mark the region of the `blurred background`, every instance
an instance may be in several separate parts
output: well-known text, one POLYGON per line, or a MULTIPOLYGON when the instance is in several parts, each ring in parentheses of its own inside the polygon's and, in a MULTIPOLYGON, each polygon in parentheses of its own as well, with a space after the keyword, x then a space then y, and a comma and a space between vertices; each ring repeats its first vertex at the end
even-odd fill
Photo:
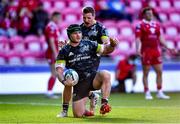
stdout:
MULTIPOLYGON (((96 12, 96 19, 106 26, 109 36, 117 37, 120 42, 113 53, 108 56, 102 57, 101 64, 99 69, 108 69, 112 75, 112 86, 116 86, 117 82, 115 79, 115 70, 119 61, 125 58, 129 55, 135 53, 135 38, 134 33, 135 27, 141 18, 141 11, 143 7, 150 6, 154 9, 155 18, 160 22, 164 36, 169 47, 180 50, 180 0, 42 0, 0 0, 0 94, 27 94, 46 93, 47 89, 47 84, 50 73, 49 67, 45 57, 45 53, 47 46, 44 35, 44 29, 51 15, 55 11, 61 12, 62 20, 59 25, 60 31, 60 37, 62 41, 67 39, 66 29, 69 24, 76 23, 82 24, 82 8, 85 6, 91 6, 95 8, 96 12), (112 1, 117 2, 112 8, 107 4, 112 1)), ((171 92, 180 91, 180 57, 172 55, 165 51, 163 53, 164 65, 163 72, 163 90, 171 92)), ((137 66, 137 81, 134 87, 134 92, 143 92, 142 77, 142 72, 140 60, 136 60, 135 62, 137 66)), ((150 71, 149 79, 151 84, 149 88, 153 91, 156 91, 155 78, 155 73, 150 71)), ((63 86, 58 80, 53 90, 56 93, 61 93, 63 89, 63 86)), ((126 92, 131 92, 132 84, 132 80, 127 80, 125 84, 126 86, 126 92)))

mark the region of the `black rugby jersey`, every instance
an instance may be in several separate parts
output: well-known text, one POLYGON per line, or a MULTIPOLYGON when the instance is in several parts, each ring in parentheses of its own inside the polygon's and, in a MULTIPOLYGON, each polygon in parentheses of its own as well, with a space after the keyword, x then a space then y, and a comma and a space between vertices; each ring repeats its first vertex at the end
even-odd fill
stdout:
POLYGON ((97 61, 93 58, 97 58, 97 54, 100 50, 102 46, 96 42, 87 40, 81 40, 80 44, 78 46, 74 47, 68 44, 63 47, 59 52, 56 62, 56 64, 61 65, 63 62, 68 70, 70 68, 76 70, 78 74, 80 78, 80 79, 84 79, 88 77, 91 73, 96 72, 97 68, 95 65, 97 65, 97 61))
POLYGON ((83 39, 87 40, 87 39, 89 40, 98 42, 99 44, 103 44, 102 40, 101 39, 102 36, 108 36, 107 30, 101 23, 97 22, 96 23, 89 27, 84 26, 84 23, 83 23, 80 25, 81 27, 83 39))

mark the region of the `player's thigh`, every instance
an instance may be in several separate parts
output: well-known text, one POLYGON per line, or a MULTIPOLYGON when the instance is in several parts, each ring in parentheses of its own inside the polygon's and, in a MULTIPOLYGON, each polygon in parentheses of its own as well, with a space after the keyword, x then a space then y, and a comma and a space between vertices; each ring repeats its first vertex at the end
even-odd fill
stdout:
POLYGON ((102 85, 103 82, 105 81, 109 81, 110 83, 110 73, 109 72, 105 70, 102 70, 97 72, 95 77, 93 81, 93 88, 96 89, 100 89, 102 85))
POLYGON ((74 100, 72 107, 74 116, 77 117, 82 117, 86 109, 85 104, 86 106, 87 97, 85 97, 79 100, 75 101, 74 100))

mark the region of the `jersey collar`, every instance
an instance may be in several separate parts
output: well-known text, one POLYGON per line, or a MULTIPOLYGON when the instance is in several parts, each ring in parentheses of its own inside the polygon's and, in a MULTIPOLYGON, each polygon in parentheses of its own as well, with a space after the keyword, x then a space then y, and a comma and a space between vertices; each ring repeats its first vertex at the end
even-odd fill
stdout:
POLYGON ((97 22, 98 21, 94 20, 92 25, 90 27, 86 27, 84 23, 83 24, 84 27, 86 28, 90 28, 96 24, 97 22))
POLYGON ((144 19, 142 21, 146 24, 150 24, 156 22, 154 20, 148 21, 144 19))

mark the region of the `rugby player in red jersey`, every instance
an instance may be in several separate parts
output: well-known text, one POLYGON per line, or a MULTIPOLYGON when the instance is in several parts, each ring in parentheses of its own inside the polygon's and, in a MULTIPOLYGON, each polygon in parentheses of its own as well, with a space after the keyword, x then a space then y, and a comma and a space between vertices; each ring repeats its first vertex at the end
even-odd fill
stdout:
POLYGON ((48 46, 47 50, 46 51, 46 57, 49 64, 50 65, 51 75, 48 82, 47 96, 50 98, 58 98, 57 96, 53 95, 53 94, 52 90, 56 80, 55 62, 55 61, 58 54, 59 48, 60 47, 62 47, 64 45, 63 42, 59 43, 60 39, 59 40, 60 36, 60 32, 58 26, 59 20, 60 22, 60 17, 61 17, 59 12, 55 12, 53 13, 52 14, 51 19, 45 28, 45 36, 48 46))
POLYGON ((143 17, 142 21, 137 25, 136 30, 136 49, 137 53, 141 58, 143 70, 143 82, 145 95, 145 99, 151 100, 153 98, 149 90, 148 85, 148 76, 150 69, 151 65, 155 71, 157 78, 156 76, 157 90, 158 90, 157 94, 157 98, 165 99, 169 99, 170 97, 164 94, 162 90, 162 61, 161 50, 161 46, 165 47, 168 51, 172 52, 175 50, 168 48, 168 47, 161 33, 160 28, 160 24, 157 22, 153 20, 153 12, 151 8, 149 7, 147 7, 142 10, 143 17))

